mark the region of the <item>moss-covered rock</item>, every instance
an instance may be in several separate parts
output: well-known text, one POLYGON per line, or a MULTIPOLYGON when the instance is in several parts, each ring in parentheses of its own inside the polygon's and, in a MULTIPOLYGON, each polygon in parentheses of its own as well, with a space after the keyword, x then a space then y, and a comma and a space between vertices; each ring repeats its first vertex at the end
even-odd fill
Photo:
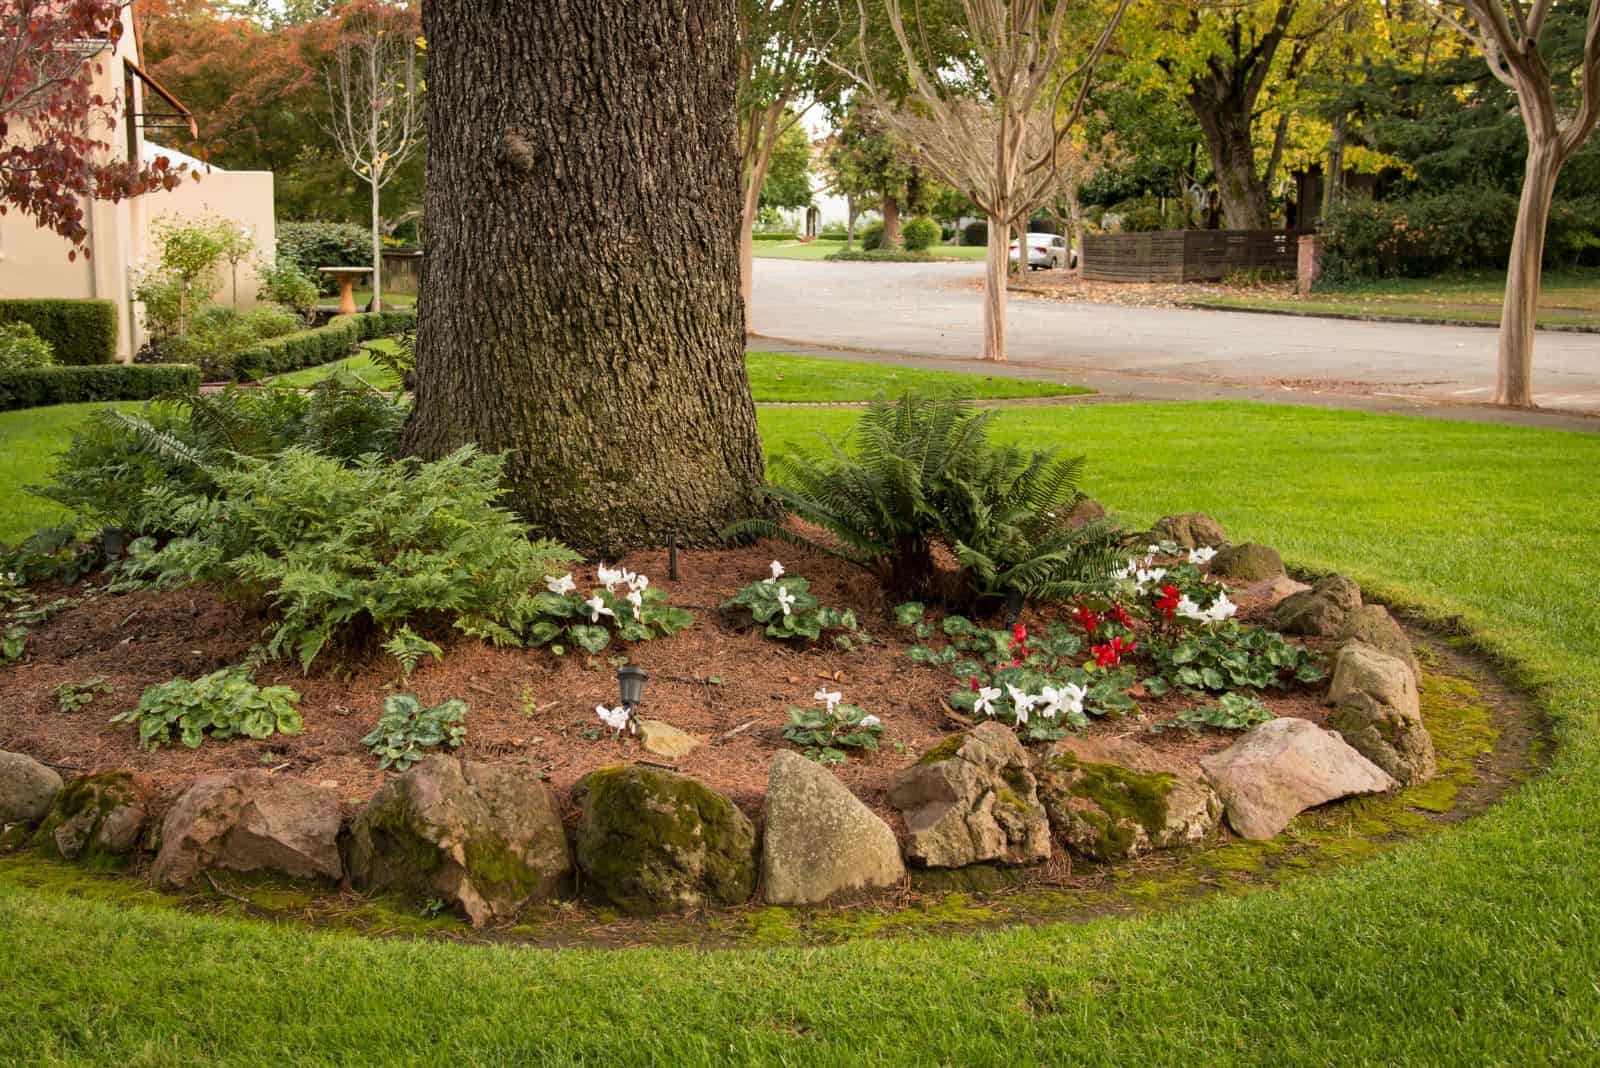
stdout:
POLYGON ((575 855, 581 875, 600 895, 630 915, 680 912, 709 905, 735 905, 747 902, 754 890, 756 870, 756 837, 754 825, 731 801, 691 778, 663 770, 643 767, 607 767, 588 773, 575 785, 572 796, 581 811, 575 836, 575 855))
POLYGON ((1220 523, 1205 513, 1194 512, 1166 516, 1157 521, 1146 535, 1140 535, 1141 542, 1171 542, 1183 548, 1218 547, 1227 543, 1226 535, 1220 523))
POLYGON ((1223 807, 1214 792, 1195 776, 1173 767, 1125 742, 1071 739, 1053 748, 1038 768, 1039 795, 1057 838, 1075 854, 1101 862, 1115 862, 1155 850, 1197 843, 1212 835, 1223 807))
POLYGON ((459 907, 475 927, 513 922, 528 904, 550 898, 570 875, 572 867, 558 808, 547 787, 523 768, 477 764, 446 755, 433 755, 385 784, 358 814, 350 836, 349 869, 354 884, 366 890, 396 890, 419 899, 438 898, 459 907))
POLYGON ((1335 708, 1328 722, 1355 749, 1403 784, 1419 783, 1432 777, 1438 769, 1432 740, 1422 721, 1418 691, 1407 662, 1359 642, 1348 643, 1338 653, 1328 701, 1335 708))
POLYGON ((888 793, 888 801, 902 812, 906 826, 905 854, 910 861, 923 867, 956 868, 982 862, 1026 864, 1048 859, 1051 850, 1048 821, 1040 802, 1025 751, 1012 730, 997 722, 987 722, 938 744, 898 777, 888 793))
POLYGON ((1257 582, 1270 579, 1285 573, 1283 562, 1277 550, 1270 546, 1251 542, 1237 545, 1229 545, 1220 550, 1211 561, 1210 570, 1212 575, 1237 582, 1257 582))
POLYGON ((1382 605, 1366 604, 1351 613, 1339 635, 1342 643, 1359 642, 1406 662, 1420 691, 1422 677, 1421 666, 1411 641, 1399 624, 1382 605))
POLYGON ((70 782, 57 795, 52 808, 33 837, 32 845, 67 860, 123 857, 136 848, 147 818, 145 792, 127 771, 111 771, 81 777, 70 782))

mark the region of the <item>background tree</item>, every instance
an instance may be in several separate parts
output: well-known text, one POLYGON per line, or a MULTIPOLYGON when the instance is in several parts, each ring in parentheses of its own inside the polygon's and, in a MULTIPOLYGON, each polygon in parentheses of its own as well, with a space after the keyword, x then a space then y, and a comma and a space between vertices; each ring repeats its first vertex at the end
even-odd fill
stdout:
MULTIPOLYGON (((893 136, 872 102, 857 94, 837 109, 836 127, 828 152, 828 162, 836 190, 855 199, 855 210, 879 210, 884 223, 879 248, 894 248, 900 243, 900 219, 902 205, 914 212, 922 192, 921 178, 910 147, 893 136)), ((853 237, 853 217, 846 238, 853 237)))
POLYGON ((734 0, 648 5, 632 0, 481 0, 472 4, 429 4, 422 9, 430 59, 426 106, 429 154, 424 220, 429 237, 428 283, 419 300, 417 402, 402 445, 425 458, 441 456, 468 442, 506 453, 509 501, 541 531, 589 552, 609 554, 676 536, 684 543, 710 543, 731 522, 760 508, 764 463, 744 361, 739 259, 740 161, 735 149, 738 27, 734 0))
POLYGON ((905 107, 896 109, 875 72, 868 52, 865 15, 861 18, 862 64, 858 76, 871 93, 885 123, 907 141, 932 170, 972 199, 988 219, 985 295, 984 359, 1005 360, 1005 290, 1010 228, 1022 225, 1055 185, 1059 154, 1083 110, 1093 71, 1128 6, 1128 0, 1106 5, 1058 0, 963 0, 961 22, 972 60, 963 68, 941 63, 925 44, 929 29, 920 14, 908 31, 900 0, 887 0, 887 16, 911 90, 905 107))
POLYGON ((13 208, 69 241, 68 259, 89 254, 83 208, 87 199, 117 200, 159 188, 173 189, 181 180, 181 169, 162 156, 147 165, 139 160, 118 160, 107 138, 116 125, 120 99, 96 93, 93 83, 106 55, 121 37, 124 4, 115 0, 8 0, 0 14, 0 215, 13 208))
POLYGON ((330 132, 349 168, 367 181, 370 191, 370 217, 372 248, 372 311, 381 310, 381 190, 419 146, 420 115, 418 107, 417 43, 407 32, 402 17, 379 3, 355 12, 344 24, 344 34, 335 52, 335 62, 325 75, 331 110, 330 132))
POLYGON ((780 138, 771 156, 767 172, 761 188, 759 206, 761 210, 795 210, 809 207, 813 200, 811 165, 812 161, 812 145, 804 125, 791 125, 780 138))
POLYGON ((1515 93, 1527 140, 1527 157, 1500 323, 1496 404, 1533 408, 1532 361, 1546 228, 1556 184, 1563 166, 1582 148, 1600 121, 1600 0, 1589 0, 1580 62, 1563 83, 1541 44, 1554 9, 1554 0, 1462 0, 1467 17, 1459 20, 1441 6, 1439 15, 1462 32, 1483 55, 1492 74, 1515 93))

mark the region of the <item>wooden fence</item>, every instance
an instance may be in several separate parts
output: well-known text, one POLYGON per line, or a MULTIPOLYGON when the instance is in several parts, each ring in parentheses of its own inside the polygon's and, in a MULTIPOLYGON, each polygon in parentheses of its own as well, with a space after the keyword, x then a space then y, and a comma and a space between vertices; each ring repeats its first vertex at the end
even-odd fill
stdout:
POLYGON ((1086 235, 1083 244, 1083 276, 1089 280, 1139 282, 1183 282, 1220 280, 1235 271, 1274 272, 1293 278, 1298 266, 1298 232, 1289 230, 1233 231, 1187 230, 1179 231, 1086 235))

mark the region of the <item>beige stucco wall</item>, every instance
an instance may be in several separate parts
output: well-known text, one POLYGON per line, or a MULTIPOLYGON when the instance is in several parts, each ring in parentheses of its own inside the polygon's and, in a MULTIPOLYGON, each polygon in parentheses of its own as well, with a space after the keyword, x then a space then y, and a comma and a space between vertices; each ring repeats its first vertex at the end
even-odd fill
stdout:
MULTIPOLYGON (((149 225, 162 217, 221 218, 249 228, 257 251, 239 268, 238 289, 240 307, 254 305, 257 281, 253 262, 263 253, 270 256, 275 244, 273 175, 269 172, 230 172, 200 167, 201 181, 186 177, 179 188, 116 203, 93 201, 86 207, 89 255, 70 258, 71 244, 13 211, 0 218, 0 297, 96 298, 113 300, 119 308, 119 358, 129 360, 144 340, 132 294, 138 268, 156 259, 149 225)), ((123 8, 124 32, 115 50, 100 53, 94 89, 108 98, 124 99, 124 60, 137 61, 131 6, 123 8)), ((111 159, 126 160, 129 154, 126 121, 120 118, 116 129, 103 132, 111 159)), ((233 286, 225 263, 214 300, 231 303, 233 286)), ((135 147, 140 158, 149 159, 162 153, 146 145, 143 130, 135 131, 135 147)), ((134 111, 145 112, 143 84, 134 79, 134 111)))

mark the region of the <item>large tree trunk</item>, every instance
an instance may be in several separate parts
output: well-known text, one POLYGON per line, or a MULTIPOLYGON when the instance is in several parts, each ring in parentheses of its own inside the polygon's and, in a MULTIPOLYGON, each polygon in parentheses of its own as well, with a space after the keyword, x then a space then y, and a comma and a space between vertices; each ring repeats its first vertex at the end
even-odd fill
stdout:
POLYGON ((1234 230, 1262 230, 1270 227, 1270 213, 1267 189, 1256 167, 1250 110, 1229 108, 1226 102, 1196 95, 1190 98, 1191 106, 1203 131, 1216 178, 1226 228, 1234 230))
POLYGON ((1005 311, 1009 245, 1009 220, 999 215, 989 215, 987 222, 987 247, 984 304, 984 360, 1006 361, 1005 311))
POLYGON ((611 553, 676 537, 685 543, 710 543, 725 525, 758 509, 764 464, 744 362, 739 273, 740 170, 734 147, 735 0, 699 0, 692 4, 644 4, 631 0, 483 0, 423 6, 429 53, 427 109, 429 148, 425 206, 430 258, 418 325, 417 402, 401 443, 407 452, 436 458, 470 441, 507 454, 508 502, 538 530, 592 553, 611 553))
POLYGON ((1547 219, 1562 159, 1555 143, 1530 143, 1514 236, 1510 255, 1499 336, 1496 404, 1518 407, 1534 407, 1531 372, 1547 219))
POLYGON ((886 250, 900 247, 901 237, 899 202, 895 196, 885 194, 881 199, 883 228, 880 248, 886 250))

